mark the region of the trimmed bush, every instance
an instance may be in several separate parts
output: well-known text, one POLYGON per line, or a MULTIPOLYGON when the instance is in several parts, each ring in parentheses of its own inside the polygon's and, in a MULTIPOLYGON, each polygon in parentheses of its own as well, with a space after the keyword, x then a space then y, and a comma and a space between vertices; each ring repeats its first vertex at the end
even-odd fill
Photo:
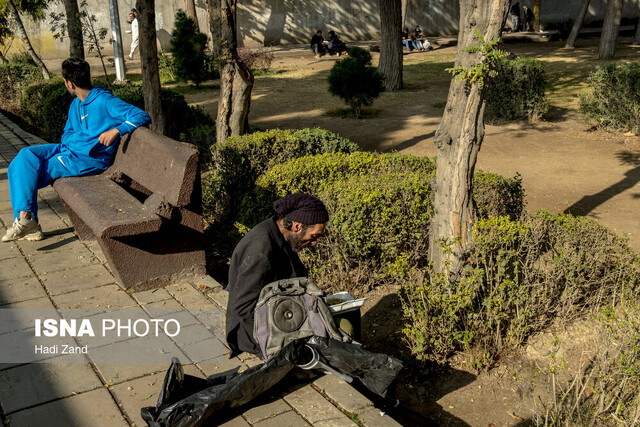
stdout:
POLYGON ((496 118, 536 120, 549 109, 545 94, 547 83, 547 78, 544 69, 544 62, 535 59, 525 58, 517 58, 513 60, 502 58, 497 62, 496 69, 497 74, 490 82, 487 97, 487 114, 491 117, 496 118))
MULTIPOLYGON (((427 242, 433 202, 432 180, 435 176, 435 162, 429 158, 398 154, 381 154, 367 152, 333 153, 299 158, 274 166, 256 180, 256 189, 244 198, 237 224, 241 230, 246 230, 273 214, 272 202, 287 194, 302 191, 313 194, 325 202, 331 216, 326 235, 319 243, 322 250, 301 253, 315 280, 327 289, 351 291, 355 295, 360 295, 379 284, 403 283, 409 270, 426 267, 428 260, 427 242)), ((495 212, 519 218, 523 202, 515 203, 516 199, 523 196, 519 179, 508 180, 498 176, 479 172, 475 179, 475 186, 481 195, 480 213, 495 212), (511 213, 505 208, 514 208, 511 213)))
MULTIPOLYGON (((42 130, 45 139, 55 143, 60 142, 70 105, 73 99, 68 92, 61 79, 53 79, 47 82, 39 82, 26 88, 21 101, 21 114, 24 120, 34 127, 42 130)), ((176 139, 189 134, 190 128, 205 125, 213 126, 213 120, 199 108, 189 107, 182 95, 170 90, 162 89, 161 94, 163 107, 166 117, 172 118, 168 122, 167 136, 176 139)), ((113 87, 113 94, 125 101, 144 110, 144 101, 142 87, 138 85, 122 85, 113 87)))
POLYGON ((445 275, 429 271, 420 275, 423 279, 411 281, 402 293, 404 313, 408 321, 404 331, 409 347, 418 359, 433 360, 444 364, 457 349, 473 353, 477 367, 488 366, 505 350, 523 344, 530 335, 547 327, 555 320, 567 321, 612 303, 624 292, 636 290, 640 284, 640 261, 623 240, 593 220, 567 215, 553 215, 541 210, 535 215, 516 222, 504 217, 478 221, 474 230, 475 252, 465 273, 453 282, 445 275))
POLYGON ((640 132, 640 64, 622 64, 616 65, 599 66, 590 76, 590 91, 580 97, 580 111, 587 120, 595 123, 597 127, 608 130, 621 131, 640 132))
POLYGON ((349 57, 336 62, 330 71, 328 79, 330 93, 344 99, 347 104, 352 107, 358 119, 361 114, 362 107, 372 105, 374 99, 378 97, 383 88, 383 77, 378 73, 376 68, 371 66, 371 54, 367 51, 361 48, 354 47, 348 50, 349 57))
POLYGON ((215 145, 212 149, 212 162, 209 172, 204 176, 203 201, 205 216, 209 222, 234 221, 239 211, 239 207, 248 193, 253 191, 255 180, 270 167, 294 158, 321 153, 327 150, 342 152, 351 152, 358 149, 357 144, 326 131, 314 130, 293 131, 289 130, 270 130, 236 137, 230 137, 223 143, 215 145))

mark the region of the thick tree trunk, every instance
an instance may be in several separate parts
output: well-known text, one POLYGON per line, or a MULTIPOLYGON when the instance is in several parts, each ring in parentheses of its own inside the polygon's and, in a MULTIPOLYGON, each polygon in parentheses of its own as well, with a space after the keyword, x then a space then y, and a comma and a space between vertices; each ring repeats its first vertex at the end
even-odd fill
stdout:
POLYGON ((402 89, 403 85, 403 60, 401 36, 402 30, 402 19, 401 4, 400 0, 378 0, 379 5, 381 29, 381 35, 380 56, 378 70, 384 77, 385 88, 388 90, 395 90, 402 89))
MULTIPOLYGON (((473 177, 477 158, 484 136, 484 123, 483 118, 485 106, 486 85, 482 91, 476 83, 469 86, 465 81, 457 82, 452 78, 444 114, 435 135, 434 142, 438 149, 434 207, 434 215, 430 226, 429 247, 430 260, 437 271, 449 270, 453 274, 458 274, 473 247, 472 230, 476 217, 476 212, 472 194, 473 177), (442 243, 448 245, 448 250, 443 252, 442 243)), ((473 31, 478 30, 487 42, 500 37, 510 0, 460 0, 460 18, 457 55, 455 65, 468 68, 482 60, 479 53, 465 52, 464 48, 480 44, 473 31)))
POLYGON ((535 32, 536 31, 540 31, 541 30, 540 25, 540 14, 541 0, 534 0, 534 9, 533 7, 534 15, 534 23, 533 23, 535 32))
POLYGON ((565 48, 573 48, 575 44, 577 37, 582 26, 591 0, 582 0, 581 6, 572 27, 570 34, 565 43, 565 48))
POLYGON ((607 8, 600 41, 598 55, 599 59, 607 59, 614 56, 615 47, 619 31, 622 13, 623 0, 607 0, 607 8))
POLYGON ((9 10, 12 17, 15 22, 16 32, 21 39, 24 43, 26 47, 28 52, 36 64, 41 69, 44 79, 50 79, 50 74, 46 66, 40 58, 36 53, 29 39, 21 18, 19 13, 15 5, 12 0, 7 0, 7 5, 9 10))
POLYGON ((136 7, 138 11, 139 41, 140 54, 142 69, 142 75, 145 109, 150 116, 152 120, 150 128, 161 134, 166 134, 166 121, 162 107, 161 99, 156 38, 155 15, 155 0, 137 0, 136 7))
POLYGON ((636 45, 640 45, 640 20, 639 20, 637 25, 635 34, 633 40, 633 44, 636 45))
POLYGON ((221 84, 216 125, 217 142, 223 142, 231 135, 242 135, 248 131, 248 117, 250 106, 251 91, 254 83, 254 77, 250 70, 239 58, 237 52, 237 41, 235 21, 237 0, 208 0, 211 30, 214 41, 214 54, 220 65, 221 84))
POLYGON ((401 6, 401 27, 404 27, 406 24, 407 4, 408 0, 400 0, 401 6))
POLYGON ((185 0, 186 6, 186 15, 194 21, 196 25, 196 27, 200 32, 199 27, 198 20, 196 11, 195 0, 185 0))
POLYGON ((67 29, 69 38, 70 52, 70 57, 84 59, 85 57, 83 38, 82 27, 77 0, 64 0, 64 4, 67 23, 67 29))

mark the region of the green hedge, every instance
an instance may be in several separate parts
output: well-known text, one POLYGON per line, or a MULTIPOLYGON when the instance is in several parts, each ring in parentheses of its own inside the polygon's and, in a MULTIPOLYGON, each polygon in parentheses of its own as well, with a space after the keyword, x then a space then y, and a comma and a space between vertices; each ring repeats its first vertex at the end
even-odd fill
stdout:
POLYGON ((567 321, 597 310, 615 302, 623 294, 636 291, 640 283, 640 261, 625 241, 593 220, 567 215, 553 215, 542 211, 533 216, 512 221, 505 217, 477 221, 474 231, 475 252, 469 262, 469 268, 453 283, 444 275, 429 271, 420 273, 421 280, 410 280, 403 292, 404 312, 408 322, 404 331, 407 342, 416 358, 445 362, 458 349, 474 354, 477 367, 488 366, 506 350, 521 345, 534 333, 545 329, 556 319, 567 321))
MULTIPOLYGON (((21 116, 33 127, 41 129, 47 140, 51 142, 60 142, 67 116, 69 107, 73 99, 67 90, 62 79, 51 79, 53 80, 35 83, 26 88, 21 100, 21 116)), ((183 139, 190 134, 190 129, 197 126, 213 126, 213 120, 199 108, 188 107, 183 95, 163 88, 161 92, 162 104, 168 124, 167 135, 175 139, 183 139)), ((138 85, 122 85, 113 87, 113 94, 125 101, 144 110, 144 101, 142 87, 138 85)))
POLYGON ((535 59, 525 58, 517 58, 513 61, 502 57, 496 66, 497 76, 491 80, 487 96, 487 113, 489 117, 497 118, 534 120, 538 118, 548 110, 548 104, 546 100, 545 92, 547 85, 547 79, 544 69, 544 62, 535 59))
POLYGON ((640 64, 622 64, 616 65, 599 66, 590 76, 590 91, 586 94, 582 95, 580 99, 580 111, 585 118, 603 129, 621 131, 640 132, 640 64))
POLYGON ((294 158, 331 151, 348 152, 359 150, 355 143, 323 129, 283 130, 277 129, 229 138, 223 143, 215 145, 212 149, 212 159, 210 170, 204 175, 203 197, 205 216, 209 222, 234 221, 247 194, 253 191, 256 178, 273 166, 294 158))
MULTIPOLYGON (((299 158, 274 166, 256 180, 256 188, 244 198, 238 218, 239 229, 245 230, 271 215, 273 201, 289 193, 304 191, 315 195, 325 202, 330 214, 327 235, 320 243, 321 250, 302 254, 314 278, 328 289, 346 290, 359 295, 379 283, 402 283, 407 271, 427 265, 428 260, 427 243, 433 198, 432 180, 435 176, 435 163, 430 158, 399 154, 380 154, 365 152, 356 152, 351 154, 333 153, 299 158)), ((521 182, 518 177, 509 180, 495 175, 478 172, 475 179, 476 195, 481 216, 491 212, 519 217, 523 207, 521 182)))

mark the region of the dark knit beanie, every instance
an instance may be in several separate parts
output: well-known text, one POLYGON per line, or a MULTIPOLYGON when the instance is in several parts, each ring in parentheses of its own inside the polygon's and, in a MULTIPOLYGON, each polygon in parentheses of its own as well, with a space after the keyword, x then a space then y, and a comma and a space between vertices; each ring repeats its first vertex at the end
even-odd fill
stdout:
POLYGON ((293 221, 299 222, 306 225, 310 225, 328 222, 329 218, 328 212, 322 201, 311 195, 302 192, 288 195, 276 201, 273 206, 277 214, 293 221))

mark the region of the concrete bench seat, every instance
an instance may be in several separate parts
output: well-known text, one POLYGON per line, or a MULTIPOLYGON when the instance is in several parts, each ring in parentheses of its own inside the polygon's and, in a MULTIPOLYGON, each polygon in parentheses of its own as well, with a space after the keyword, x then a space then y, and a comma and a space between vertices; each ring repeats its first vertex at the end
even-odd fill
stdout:
POLYGON ((101 175, 57 179, 53 186, 60 197, 80 239, 98 241, 119 284, 125 288, 143 289, 161 286, 184 276, 205 273, 205 263, 200 178, 198 166, 198 151, 193 145, 175 141, 145 128, 141 128, 121 141, 113 165, 101 175))

